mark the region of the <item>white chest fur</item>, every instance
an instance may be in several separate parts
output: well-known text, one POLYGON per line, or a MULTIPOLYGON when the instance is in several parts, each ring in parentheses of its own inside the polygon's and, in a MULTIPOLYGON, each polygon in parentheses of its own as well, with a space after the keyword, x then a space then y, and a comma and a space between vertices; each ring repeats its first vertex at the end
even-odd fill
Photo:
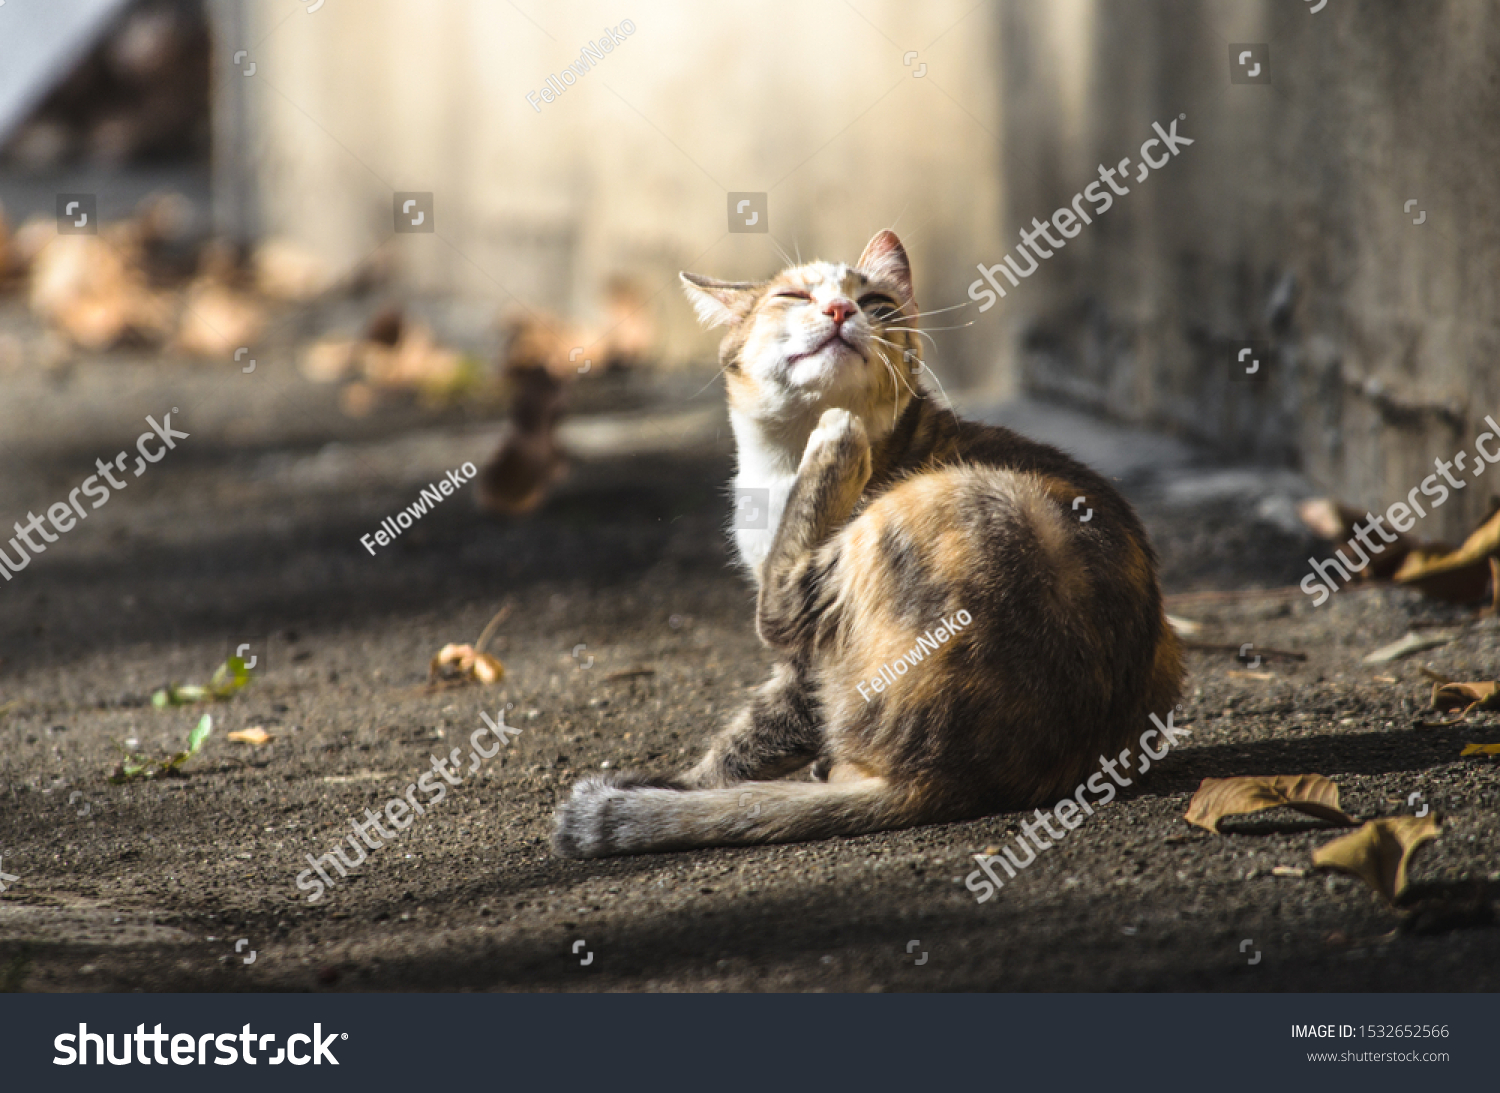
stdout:
POLYGON ((758 578, 760 564, 768 553, 795 478, 806 435, 787 437, 770 434, 761 423, 731 411, 731 419, 738 447, 738 471, 734 480, 732 528, 741 562, 758 578))

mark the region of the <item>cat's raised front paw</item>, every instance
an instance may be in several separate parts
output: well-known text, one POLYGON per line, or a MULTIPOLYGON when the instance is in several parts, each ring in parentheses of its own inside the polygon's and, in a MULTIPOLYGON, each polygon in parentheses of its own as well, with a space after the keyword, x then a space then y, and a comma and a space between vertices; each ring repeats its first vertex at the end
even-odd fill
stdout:
POLYGON ((844 408, 829 408, 821 414, 818 424, 810 434, 803 458, 804 465, 824 454, 836 458, 857 454, 868 449, 868 441, 863 424, 854 414, 844 408))

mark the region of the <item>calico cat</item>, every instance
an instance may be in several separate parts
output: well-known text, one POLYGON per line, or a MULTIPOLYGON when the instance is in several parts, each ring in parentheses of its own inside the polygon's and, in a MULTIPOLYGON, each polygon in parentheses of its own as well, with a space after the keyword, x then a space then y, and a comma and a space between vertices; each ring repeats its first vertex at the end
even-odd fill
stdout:
POLYGON ((1183 678, 1180 644, 1164 616, 1153 548, 1132 509, 1106 480, 1060 451, 1008 431, 960 420, 915 384, 921 357, 909 260, 895 234, 876 234, 855 266, 819 262, 791 268, 763 283, 735 283, 681 275, 702 320, 729 328, 721 348, 739 467, 736 485, 770 504, 768 529, 736 531, 739 554, 758 584, 757 633, 780 657, 770 679, 691 770, 670 780, 618 775, 581 780, 557 812, 552 848, 561 856, 582 858, 721 845, 793 842, 956 820, 1056 803, 1174 707, 1183 678), (780 780, 812 764, 815 781, 780 780), (1084 520, 1073 501, 1081 496, 1093 514, 1084 520))

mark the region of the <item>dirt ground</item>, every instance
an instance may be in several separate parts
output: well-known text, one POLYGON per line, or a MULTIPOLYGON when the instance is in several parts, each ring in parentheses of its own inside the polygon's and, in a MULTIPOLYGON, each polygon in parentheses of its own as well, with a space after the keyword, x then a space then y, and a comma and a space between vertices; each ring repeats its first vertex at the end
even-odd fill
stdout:
MULTIPOLYGON (((1318 609, 1303 597, 1179 603, 1174 611, 1204 624, 1197 641, 1306 652, 1306 661, 1267 659, 1254 676, 1229 653, 1193 652, 1182 720, 1193 734, 1149 783, 1099 812, 983 905, 963 884, 977 853, 1019 830, 1021 815, 815 844, 575 862, 552 858, 546 843, 554 803, 576 777, 607 765, 664 773, 685 764, 770 665, 752 630, 752 593, 727 552, 725 491, 732 455, 716 386, 701 377, 603 384, 586 396, 569 434, 579 455, 570 478, 538 514, 520 521, 479 515, 466 488, 372 557, 358 541, 447 471, 488 454, 493 421, 396 409, 352 422, 283 360, 262 359, 254 372, 122 356, 41 371, 14 359, 5 366, 0 511, 6 524, 57 501, 167 410, 190 436, 0 590, 0 870, 13 877, 0 897, 0 989, 46 991, 626 990, 885 991, 985 990, 1492 991, 1500 988, 1500 932, 1490 924, 1500 887, 1500 781, 1494 759, 1459 757, 1464 743, 1500 741, 1494 713, 1453 729, 1417 729, 1430 692, 1422 665, 1461 679, 1495 679, 1500 630, 1401 591, 1344 591, 1318 609), (1202 777, 1309 772, 1337 780, 1346 810, 1363 819, 1411 813, 1411 793, 1447 817, 1444 833, 1416 862, 1421 908, 1397 914, 1351 877, 1273 874, 1277 866, 1301 867, 1336 831, 1280 810, 1210 836, 1180 818, 1202 777), (378 808, 506 707, 516 739, 314 904, 293 881, 369 808, 378 808), (117 741, 163 755, 180 747, 201 710, 153 710, 149 696, 166 682, 201 682, 243 642, 257 653, 257 679, 234 700, 213 706, 214 735, 183 778, 111 786, 117 741), (443 643, 472 640, 503 601, 514 605, 496 649, 508 672, 499 686, 426 692, 426 662, 443 643), (1457 640, 1390 666, 1364 667, 1359 658, 1416 624, 1452 623, 1457 640), (263 749, 227 742, 226 732, 261 725, 276 737, 263 749)), ((1175 445, 1124 437, 1118 473, 1158 543, 1168 592, 1276 587, 1298 581, 1315 546, 1285 517, 1297 489, 1285 474, 1217 468, 1175 445)), ((1117 429, 1035 406, 1008 413, 1092 452, 1117 429)))

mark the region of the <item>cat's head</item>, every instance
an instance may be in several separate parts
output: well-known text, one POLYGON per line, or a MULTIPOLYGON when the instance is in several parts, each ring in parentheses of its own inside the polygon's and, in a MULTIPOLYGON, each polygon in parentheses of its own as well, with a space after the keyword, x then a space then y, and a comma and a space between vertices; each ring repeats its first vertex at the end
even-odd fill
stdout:
POLYGON ((889 430, 906 403, 920 391, 915 374, 921 369, 911 271, 906 252, 893 231, 881 231, 870 242, 856 265, 816 262, 788 268, 765 282, 725 282, 683 272, 685 289, 702 322, 729 327, 719 352, 732 409, 758 420, 772 422, 815 421, 823 409, 840 406, 862 418, 872 438, 889 430))

